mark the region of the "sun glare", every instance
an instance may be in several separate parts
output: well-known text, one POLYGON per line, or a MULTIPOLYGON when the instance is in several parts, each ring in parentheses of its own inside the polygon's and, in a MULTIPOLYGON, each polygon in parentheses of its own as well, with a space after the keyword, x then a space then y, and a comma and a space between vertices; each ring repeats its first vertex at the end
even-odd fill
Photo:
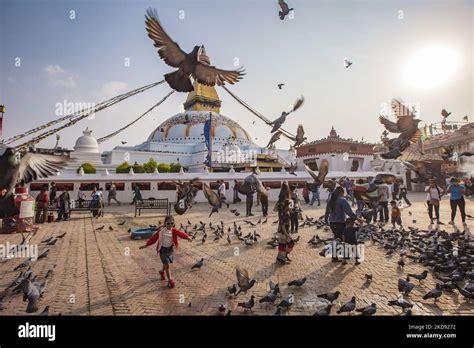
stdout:
POLYGON ((440 87, 454 77, 459 67, 459 58, 456 51, 449 47, 436 45, 438 46, 432 46, 424 47, 408 58, 403 67, 402 71, 403 77, 403 81, 411 87, 422 89, 430 89, 440 87))

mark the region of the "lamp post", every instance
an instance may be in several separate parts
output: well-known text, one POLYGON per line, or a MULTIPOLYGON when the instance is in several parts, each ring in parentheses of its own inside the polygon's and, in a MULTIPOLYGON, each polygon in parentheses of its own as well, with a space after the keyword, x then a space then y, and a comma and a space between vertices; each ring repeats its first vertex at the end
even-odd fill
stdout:
POLYGON ((3 122, 3 118, 4 114, 6 111, 6 107, 4 105, 0 105, 0 111, 1 115, 0 120, 0 138, 2 138, 3 122))

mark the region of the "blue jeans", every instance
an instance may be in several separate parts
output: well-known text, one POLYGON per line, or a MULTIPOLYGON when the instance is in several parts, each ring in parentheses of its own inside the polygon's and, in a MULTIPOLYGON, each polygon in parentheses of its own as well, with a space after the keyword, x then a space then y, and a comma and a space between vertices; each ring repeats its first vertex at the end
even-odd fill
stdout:
POLYGON ((355 213, 358 217, 360 215, 364 208, 365 204, 363 201, 359 200, 357 202, 357 209, 355 213))
POLYGON ((320 205, 320 195, 319 191, 315 191, 317 192, 312 192, 312 196, 311 200, 310 205, 313 205, 316 200, 318 201, 318 205, 320 205))

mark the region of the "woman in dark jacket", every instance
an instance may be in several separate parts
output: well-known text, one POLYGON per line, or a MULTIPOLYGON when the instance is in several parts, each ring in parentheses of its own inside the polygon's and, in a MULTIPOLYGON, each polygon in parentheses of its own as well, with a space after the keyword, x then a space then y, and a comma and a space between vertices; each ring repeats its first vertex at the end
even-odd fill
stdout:
MULTIPOLYGON (((337 186, 331 195, 328 203, 326 209, 325 217, 328 221, 335 238, 336 239, 342 240, 343 235, 346 225, 346 215, 353 219, 357 219, 356 215, 352 210, 350 205, 344 197, 344 190, 342 186, 337 186)), ((331 257, 333 262, 338 262, 338 259, 334 249, 331 257)))

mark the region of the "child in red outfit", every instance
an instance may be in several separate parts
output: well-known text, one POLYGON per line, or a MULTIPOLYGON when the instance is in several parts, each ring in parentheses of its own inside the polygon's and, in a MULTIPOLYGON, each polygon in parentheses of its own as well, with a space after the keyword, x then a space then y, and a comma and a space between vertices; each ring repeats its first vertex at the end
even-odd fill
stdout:
POLYGON ((191 240, 190 236, 184 232, 175 228, 174 218, 168 215, 165 219, 165 223, 163 227, 159 227, 156 233, 153 234, 146 244, 140 247, 141 250, 157 242, 157 246, 156 249, 164 266, 160 272, 161 280, 165 280, 165 272, 168 279, 168 287, 172 289, 175 285, 175 281, 171 278, 170 265, 173 261, 173 251, 174 247, 178 248, 178 238, 191 240))

